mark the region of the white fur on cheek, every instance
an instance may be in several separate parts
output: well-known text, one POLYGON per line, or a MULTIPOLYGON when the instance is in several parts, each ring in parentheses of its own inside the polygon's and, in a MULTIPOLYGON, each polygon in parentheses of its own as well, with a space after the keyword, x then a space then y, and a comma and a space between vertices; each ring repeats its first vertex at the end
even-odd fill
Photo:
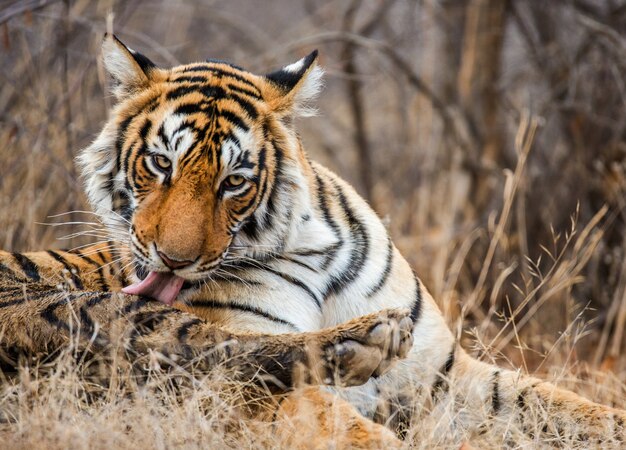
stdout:
POLYGON ((112 213, 113 201, 113 191, 117 185, 121 185, 123 180, 114 178, 116 159, 114 153, 117 126, 110 121, 104 128, 94 142, 82 151, 77 160, 85 179, 87 196, 92 207, 99 216, 108 224, 117 224, 118 218, 112 213))

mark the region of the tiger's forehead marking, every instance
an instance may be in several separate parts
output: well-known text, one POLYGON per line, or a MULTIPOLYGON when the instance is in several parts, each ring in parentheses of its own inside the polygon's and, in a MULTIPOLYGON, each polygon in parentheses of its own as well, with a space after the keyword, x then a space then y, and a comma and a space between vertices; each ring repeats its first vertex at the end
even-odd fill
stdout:
POLYGON ((207 81, 206 85, 200 86, 198 82, 185 81, 182 86, 169 91, 180 97, 172 101, 173 95, 164 94, 171 100, 149 114, 152 118, 153 127, 148 144, 151 152, 167 155, 176 165, 186 166, 188 162, 196 161, 200 154, 205 155, 213 167, 218 170, 229 169, 252 175, 256 158, 256 142, 253 124, 250 120, 242 126, 242 114, 237 108, 243 109, 249 118, 257 113, 249 114, 253 107, 244 103, 245 98, 235 96, 232 100, 230 89, 222 97, 220 88, 207 81), (188 111, 191 105, 200 105, 204 102, 210 104, 214 107, 188 111), (193 95, 198 91, 201 95, 193 95), (218 96, 213 95, 217 91, 218 96))
POLYGON ((255 167, 255 163, 258 158, 256 150, 259 146, 255 141, 253 133, 249 131, 238 130, 236 129, 231 136, 225 139, 221 147, 220 152, 221 163, 224 167, 228 167, 232 169, 237 169, 240 173, 244 174, 252 175, 255 167))
POLYGON ((188 117, 182 114, 177 114, 171 108, 170 111, 165 113, 164 118, 156 134, 153 144, 155 148, 168 153, 175 153, 179 155, 183 155, 193 147, 200 137, 198 134, 198 130, 193 123, 189 121, 188 117))
POLYGON ((190 153, 199 153, 207 156, 209 161, 217 162, 217 168, 241 169, 245 173, 251 172, 254 167, 255 151, 258 145, 251 130, 245 130, 235 127, 227 133, 221 133, 219 129, 213 130, 213 135, 202 135, 201 131, 186 115, 174 113, 171 108, 169 113, 165 112, 161 123, 148 140, 149 152, 163 154, 170 158, 173 162, 190 160, 190 153))

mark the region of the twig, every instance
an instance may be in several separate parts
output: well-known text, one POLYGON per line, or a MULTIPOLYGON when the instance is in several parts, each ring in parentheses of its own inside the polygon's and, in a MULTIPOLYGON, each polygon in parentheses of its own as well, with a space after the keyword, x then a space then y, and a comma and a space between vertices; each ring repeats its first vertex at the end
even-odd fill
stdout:
MULTIPOLYGON (((371 202, 373 199, 373 171, 369 141, 365 124, 365 120, 364 101, 361 94, 360 81, 356 76, 357 72, 356 61, 356 45, 352 42, 346 41, 340 56, 343 61, 343 72, 347 75, 346 82, 346 87, 348 96, 348 100, 352 114, 354 125, 354 129, 352 134, 355 146, 359 156, 358 160, 360 176, 363 182, 364 194, 365 198, 371 202)), ((350 32, 354 25, 354 21, 362 0, 353 0, 347 9, 344 16, 342 28, 344 32, 350 32)))
POLYGON ((538 127, 538 120, 527 113, 522 117, 522 122, 519 127, 515 142, 519 157, 517 165, 514 172, 509 176, 505 185, 504 199, 505 199, 501 214, 482 266, 477 282, 473 290, 468 299, 464 304, 463 311, 470 311, 480 304, 478 299, 486 281, 497 247, 504 233, 517 191, 521 181, 523 172, 526 166, 526 162, 533 143, 535 134, 538 127))
POLYGON ((445 127, 450 131, 455 142, 460 147, 464 154, 470 157, 474 154, 475 144, 478 140, 478 136, 473 133, 469 117, 459 110, 458 116, 453 117, 447 105, 435 94, 409 64, 390 44, 358 35, 353 33, 330 31, 316 34, 296 40, 285 46, 279 48, 273 53, 286 53, 298 48, 305 46, 317 45, 328 42, 343 42, 348 41, 365 48, 376 51, 390 60, 393 64, 407 79, 410 86, 429 99, 442 120, 445 127), (458 126, 456 117, 463 119, 465 125, 462 129, 458 126), (469 133, 469 141, 464 138, 469 133))
POLYGON ((8 21, 14 17, 18 16, 26 12, 32 12, 58 2, 62 0, 16 0, 14 3, 0 11, 0 25, 8 21))

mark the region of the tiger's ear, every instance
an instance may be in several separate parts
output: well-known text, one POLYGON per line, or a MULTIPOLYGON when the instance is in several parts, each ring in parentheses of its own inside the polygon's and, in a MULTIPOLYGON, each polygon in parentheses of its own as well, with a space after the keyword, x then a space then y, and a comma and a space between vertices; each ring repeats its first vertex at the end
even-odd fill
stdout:
POLYGON ((126 46, 112 34, 106 33, 103 40, 102 49, 103 61, 107 72, 111 77, 113 81, 112 91, 118 99, 144 88, 149 84, 151 72, 156 69, 156 65, 146 57, 134 51, 126 46))
POLYGON ((318 54, 316 50, 305 57, 296 62, 286 66, 281 69, 265 75, 265 81, 264 98, 272 110, 280 115, 310 116, 315 114, 316 110, 312 104, 323 86, 323 71, 317 64, 318 54))

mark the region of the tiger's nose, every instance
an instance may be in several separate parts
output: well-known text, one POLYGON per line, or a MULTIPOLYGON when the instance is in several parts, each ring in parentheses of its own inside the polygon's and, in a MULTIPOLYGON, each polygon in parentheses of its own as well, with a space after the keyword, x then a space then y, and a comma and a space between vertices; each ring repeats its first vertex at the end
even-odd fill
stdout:
POLYGON ((188 260, 179 260, 173 259, 169 257, 162 252, 157 250, 158 255, 167 267, 173 270, 181 269, 190 265, 196 261, 188 260))

